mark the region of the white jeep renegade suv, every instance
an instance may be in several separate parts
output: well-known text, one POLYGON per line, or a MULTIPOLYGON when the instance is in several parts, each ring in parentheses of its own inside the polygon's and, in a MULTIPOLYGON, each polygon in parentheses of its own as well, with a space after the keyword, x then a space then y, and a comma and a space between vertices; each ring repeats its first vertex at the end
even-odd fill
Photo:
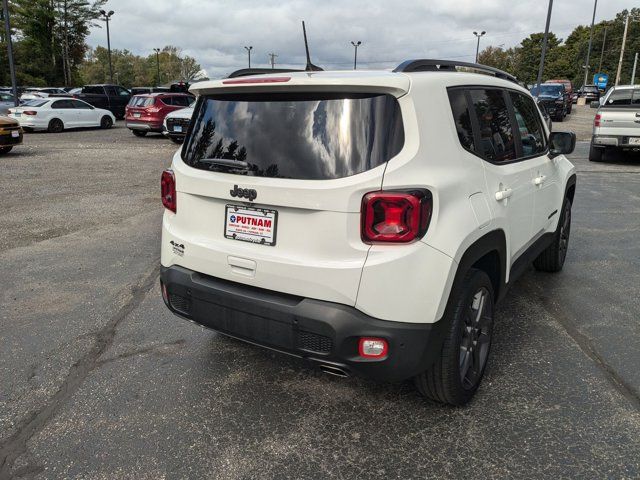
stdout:
POLYGON ((460 405, 472 398, 483 376, 491 344, 495 303, 504 296, 510 283, 532 263, 540 270, 554 272, 562 269, 567 249, 576 179, 573 165, 562 155, 573 151, 575 134, 549 132, 532 96, 508 74, 485 66, 420 59, 404 63, 393 71, 290 72, 202 82, 190 88, 199 97, 185 143, 162 176, 162 196, 165 209, 162 232, 161 279, 163 298, 171 312, 229 336, 304 358, 334 375, 358 374, 390 382, 413 378, 422 394, 439 402, 460 405), (460 72, 460 65, 483 73, 460 72))

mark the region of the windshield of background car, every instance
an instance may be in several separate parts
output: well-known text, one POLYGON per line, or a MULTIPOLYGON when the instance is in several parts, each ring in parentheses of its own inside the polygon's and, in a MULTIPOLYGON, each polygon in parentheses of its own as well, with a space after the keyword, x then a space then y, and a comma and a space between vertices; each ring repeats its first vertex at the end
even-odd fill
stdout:
POLYGON ((597 87, 593 86, 585 86, 583 90, 585 92, 594 93, 598 93, 599 91, 597 87))
POLYGON ((636 88, 636 89, 627 88, 629 89, 617 89, 612 92, 607 99, 604 106, 609 107, 617 107, 640 106, 640 89, 636 88))
POLYGON ((267 94, 234 94, 206 96, 198 102, 191 131, 182 152, 183 161, 193 167, 210 170, 218 170, 215 163, 202 161, 208 159, 237 160, 244 168, 222 170, 228 173, 270 177, 313 180, 342 178, 364 172, 383 164, 400 152, 404 143, 404 133, 400 107, 395 97, 386 94, 316 93, 271 93, 267 94))
POLYGON ((128 106, 133 107, 144 107, 153 105, 154 103, 155 98, 151 97, 141 96, 133 96, 129 102, 128 106))
MULTIPOLYGON (((540 85, 540 91, 539 96, 560 96, 563 92, 563 87, 560 83, 555 85, 540 85)), ((531 91, 532 95, 537 95, 538 88, 534 87, 531 91)))

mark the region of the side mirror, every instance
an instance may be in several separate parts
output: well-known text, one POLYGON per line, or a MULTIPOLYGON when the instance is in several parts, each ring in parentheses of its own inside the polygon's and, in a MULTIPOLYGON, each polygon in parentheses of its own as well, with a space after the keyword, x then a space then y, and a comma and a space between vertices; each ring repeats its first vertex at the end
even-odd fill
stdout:
POLYGON ((600 102, 598 101, 591 101, 590 104, 590 108, 599 108, 600 106, 600 102))
POLYGON ((552 132, 549 138, 550 144, 550 150, 549 155, 551 159, 559 155, 572 153, 574 151, 576 142, 576 135, 572 132, 552 132))

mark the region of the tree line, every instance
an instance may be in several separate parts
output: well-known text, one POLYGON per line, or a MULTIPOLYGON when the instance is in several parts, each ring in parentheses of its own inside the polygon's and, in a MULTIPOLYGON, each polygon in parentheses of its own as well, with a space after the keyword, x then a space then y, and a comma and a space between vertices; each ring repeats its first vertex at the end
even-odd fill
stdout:
MULTIPOLYGON (((584 68, 589 41, 590 26, 577 26, 563 41, 550 31, 543 75, 543 81, 549 79, 570 79, 576 87, 584 83, 584 68)), ((609 86, 615 81, 621 49, 625 21, 628 14, 637 19, 640 15, 640 7, 618 13, 613 20, 604 20, 594 25, 591 53, 589 62, 590 66, 587 84, 592 84, 594 73, 604 73, 609 75, 609 86)), ((524 39, 518 46, 507 49, 491 46, 484 49, 479 55, 479 63, 495 67, 513 74, 520 80, 528 84, 536 83, 542 48, 543 33, 534 33, 524 39)), ((630 83, 634 54, 640 51, 640 23, 632 20, 629 24, 620 80, 621 84, 630 83)), ((640 65, 636 74, 636 82, 640 82, 640 65)))
MULTIPOLYGON (((89 83, 109 82, 109 67, 107 50, 101 46, 91 50, 85 42, 91 27, 101 26, 100 11, 108 0, 9 0, 9 6, 17 81, 20 86, 77 86, 89 83)), ((157 58, 155 52, 146 57, 135 55, 127 50, 112 50, 114 80, 127 87, 136 86, 149 86, 177 81, 194 81, 200 74, 201 68, 194 58, 183 54, 179 48, 165 45, 157 58), (160 63, 160 80, 158 80, 157 59, 160 63)), ((5 29, 0 27, 0 85, 11 85, 8 63, 5 29)))
MULTIPOLYGON (((18 84, 24 86, 73 86, 110 81, 107 49, 102 46, 91 50, 85 42, 91 27, 100 26, 100 11, 108 0, 9 0, 18 84)), ((147 56, 134 55, 130 50, 112 50, 114 81, 126 87, 164 84, 174 81, 191 81, 199 79, 201 68, 195 59, 182 53, 178 47, 165 46, 159 54, 151 53, 147 56)), ((576 85, 582 85, 584 77, 584 66, 591 27, 582 25, 575 28, 564 41, 550 31, 543 79, 568 78, 576 85)), ((540 58, 543 33, 533 33, 512 48, 488 47, 479 54, 479 62, 510 72, 528 84, 535 83, 540 58)), ((601 21, 594 26, 588 83, 592 83, 593 74, 597 72, 608 73, 612 83, 616 74, 626 15, 640 16, 640 7, 618 13, 614 19, 601 21)), ((621 78, 621 83, 629 83, 634 53, 640 51, 640 22, 632 21, 629 26, 626 49, 621 78)), ((10 84, 4 29, 0 29, 0 85, 10 84)), ((640 81, 640 68, 637 77, 640 81)))

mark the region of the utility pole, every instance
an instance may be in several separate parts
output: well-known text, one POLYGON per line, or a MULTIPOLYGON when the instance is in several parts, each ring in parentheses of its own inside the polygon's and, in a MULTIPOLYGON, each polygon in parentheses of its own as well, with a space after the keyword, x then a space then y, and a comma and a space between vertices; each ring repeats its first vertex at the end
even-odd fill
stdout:
POLYGON ((100 10, 100 14, 102 15, 105 22, 106 22, 108 49, 109 73, 110 71, 110 82, 113 83, 113 72, 111 56, 110 39, 109 24, 110 18, 114 13, 114 11, 107 12, 104 10, 100 10))
POLYGON ((607 32, 607 28, 605 25, 604 30, 603 41, 601 53, 598 70, 598 72, 599 74, 602 70, 603 57, 605 48, 607 32))
POLYGON ((354 70, 358 69, 357 68, 357 53, 358 47, 363 43, 360 41, 356 41, 358 42, 351 41, 351 43, 354 47, 355 50, 354 55, 354 70))
POLYGON ((545 29, 542 48, 541 57, 537 79, 536 86, 536 97, 539 96, 540 85, 542 81, 542 77, 544 68, 544 63, 546 54, 548 39, 549 28, 552 10, 553 0, 549 0, 549 3, 545 29))
POLYGON ((638 60, 638 52, 635 53, 633 68, 632 71, 631 81, 630 84, 633 85, 635 85, 635 77, 638 60))
POLYGON ((279 56, 274 53, 273 52, 268 54, 269 58, 270 57, 271 68, 274 69, 275 67, 275 58, 279 56))
POLYGON ((616 87, 619 83, 621 74, 622 65, 624 56, 624 53, 630 18, 630 11, 627 14, 623 36, 620 56, 615 83, 616 87))
POLYGON ((486 31, 482 31, 479 33, 475 31, 473 33, 477 38, 477 46, 475 59, 475 63, 478 63, 479 51, 479 46, 480 38, 486 34, 486 31))
POLYGON ((253 48, 252 46, 246 47, 248 46, 244 46, 244 47, 248 54, 248 68, 251 68, 251 51, 253 48))
POLYGON ((153 48, 154 52, 156 53, 157 67, 157 86, 159 87, 161 82, 160 73, 160 69, 159 54, 161 51, 161 49, 159 48, 153 48))
POLYGON ((587 84, 590 65, 589 65, 591 49, 592 45, 593 33, 595 19, 597 4, 597 0, 594 0, 594 7, 591 26, 590 30, 590 34, 587 52, 585 64, 584 69, 585 67, 585 73, 583 85, 587 84))
POLYGON ((13 53, 11 33, 10 20, 9 15, 8 0, 3 0, 3 9, 7 46, 8 60, 10 68, 10 73, 12 84, 12 90, 14 101, 14 106, 18 107, 19 103, 17 92, 17 88, 15 67, 13 53))

